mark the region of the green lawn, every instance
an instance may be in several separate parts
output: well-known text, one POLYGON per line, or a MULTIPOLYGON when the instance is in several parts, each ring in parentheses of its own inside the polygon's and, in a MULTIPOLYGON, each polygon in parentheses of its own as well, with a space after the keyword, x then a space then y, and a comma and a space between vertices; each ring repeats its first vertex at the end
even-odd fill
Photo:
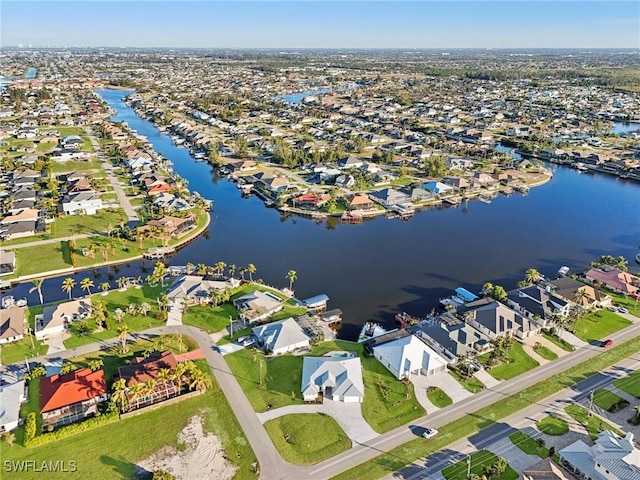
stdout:
POLYGON ((611 334, 631 325, 630 321, 620 316, 613 312, 606 310, 599 310, 593 312, 577 321, 575 327, 575 335, 586 342, 594 342, 605 338, 611 334))
MULTIPOLYGON (((363 367, 363 379, 365 386, 365 393, 362 409, 364 417, 374 430, 381 433, 409 422, 425 414, 424 409, 417 403, 412 383, 399 381, 373 357, 363 357, 363 345, 350 342, 337 341, 324 343, 312 348, 311 356, 320 356, 331 351, 339 350, 358 351, 363 367)), ((260 363, 264 356, 260 353, 245 349, 224 357, 235 375, 254 409, 258 412, 264 412, 269 404, 274 408, 289 405, 303 403, 300 392, 303 360, 301 356, 283 355, 267 360, 263 360, 263 381, 260 387, 260 363)))
POLYGON ((554 360, 558 358, 558 355, 554 352, 548 348, 544 346, 542 346, 538 348, 534 348, 534 351, 543 358, 550 361, 554 360))
POLYGON ((598 433, 604 430, 609 430, 621 436, 623 436, 620 431, 606 422, 595 416, 589 417, 587 409, 575 404, 565 406, 565 411, 578 422, 585 427, 592 440, 597 439, 598 433))
MULTIPOLYGON (((6 365, 20 362, 24 362, 26 358, 30 358, 46 354, 48 347, 34 337, 27 335, 21 340, 0 346, 0 360, 2 364, 6 365)), ((33 306, 28 308, 26 313, 28 325, 33 329, 35 325, 35 315, 42 313, 43 306, 33 306)))
MULTIPOLYGON (((134 478, 135 463, 165 446, 179 447, 177 435, 194 415, 201 415, 204 420, 205 431, 214 433, 220 438, 228 459, 239 469, 234 478, 244 480, 257 478, 252 466, 256 459, 240 426, 225 397, 213 380, 213 388, 203 395, 190 399, 66 438, 62 441, 29 448, 22 447, 23 427, 16 431, 16 442, 13 447, 8 447, 3 441, 0 445, 3 461, 34 460, 37 464, 54 459, 72 460, 77 463, 77 471, 64 473, 65 478, 83 480, 89 478, 93 480, 110 480, 114 478, 134 478), (131 441, 135 439, 145 441, 131 441)), ((37 480, 43 473, 32 469, 15 475, 8 474, 6 478, 19 478, 23 480, 37 480)))
POLYGON ((599 389, 594 392, 593 400, 595 404, 601 408, 610 412, 616 412, 620 410, 629 404, 626 400, 612 392, 606 389, 599 389))
POLYGON ((51 169, 52 173, 56 173, 71 172, 80 170, 84 171, 101 169, 101 164, 99 160, 95 158, 84 160, 51 161, 51 169))
POLYGON ((477 393, 484 389, 484 385, 480 380, 473 376, 469 378, 464 377, 455 371, 449 369, 449 374, 461 384, 464 388, 472 393, 477 393))
POLYGON ((572 345, 565 341, 559 338, 555 335, 552 335, 543 331, 542 334, 543 337, 553 343, 566 351, 571 352, 575 350, 575 349, 572 345))
POLYGON ((564 419, 551 415, 543 418, 537 422, 537 428, 542 432, 548 435, 555 436, 559 436, 564 434, 568 432, 569 428, 568 423, 564 419))
POLYGON ((640 398, 640 370, 632 373, 625 377, 618 379, 614 381, 614 385, 622 390, 627 393, 636 397, 636 398, 640 398))
MULTIPOLYGON (((125 323, 132 332, 165 325, 165 321, 159 322, 155 317, 158 311, 157 297, 161 295, 162 289, 160 285, 153 287, 148 284, 143 284, 142 288, 130 287, 124 291, 112 290, 107 295, 95 294, 91 298, 104 302, 109 313, 108 328, 101 331, 95 331, 96 325, 92 318, 87 321, 90 333, 83 335, 79 332, 78 322, 71 323, 71 337, 64 341, 66 348, 72 348, 102 340, 118 337, 118 329, 125 323), (113 317, 114 311, 118 308, 125 311, 130 303, 139 305, 145 301, 151 308, 147 316, 125 314, 122 323, 118 324, 113 317)), ((76 285, 74 293, 79 294, 80 289, 76 285)), ((96 279, 94 283, 98 284, 100 280, 96 279)))
POLYGON ((452 400, 444 391, 437 387, 430 387, 427 391, 427 397, 431 403, 435 406, 439 408, 443 408, 452 404, 452 400))
POLYGON ((290 463, 302 465, 311 465, 334 456, 351 448, 351 441, 334 419, 329 416, 316 413, 314 414, 295 414, 283 416, 267 422, 264 426, 277 449, 284 459, 290 463))
POLYGON ((192 325, 211 333, 217 332, 222 330, 229 326, 229 317, 237 318, 237 312, 231 303, 227 303, 217 307, 205 306, 191 306, 183 315, 182 320, 185 325, 192 325))
MULTIPOLYGON (((481 476, 484 474, 484 467, 495 463, 499 459, 496 455, 486 450, 481 450, 471 455, 471 473, 481 476)), ((448 480, 467 480, 468 463, 469 459, 464 459, 442 470, 443 476, 448 480)), ((493 478, 493 480, 516 480, 519 474, 513 470, 509 465, 504 472, 499 476, 493 478)))
MULTIPOLYGON (((527 355, 524 351, 522 344, 518 342, 514 342, 508 354, 508 360, 496 366, 488 368, 488 372, 497 379, 507 380, 517 376, 539 366, 539 363, 527 355)), ((482 359, 486 354, 480 357, 482 359)))
POLYGON ((640 301, 637 301, 629 296, 624 295, 613 292, 605 288, 601 289, 611 296, 613 303, 616 305, 625 307, 629 312, 637 317, 640 317, 640 301))
POLYGON ((337 480, 371 480, 387 476, 408 464, 433 453, 492 424, 592 375, 599 373, 607 367, 640 351, 640 336, 611 348, 597 356, 551 377, 489 406, 468 414, 449 423, 439 429, 440 433, 437 437, 426 443, 423 438, 417 438, 401 445, 362 464, 356 466, 334 477, 337 480))
POLYGON ((525 453, 531 455, 536 455, 542 458, 547 458, 549 455, 549 450, 544 446, 544 442, 541 446, 534 438, 521 431, 517 431, 512 434, 509 437, 513 444, 517 446, 521 450, 525 453))

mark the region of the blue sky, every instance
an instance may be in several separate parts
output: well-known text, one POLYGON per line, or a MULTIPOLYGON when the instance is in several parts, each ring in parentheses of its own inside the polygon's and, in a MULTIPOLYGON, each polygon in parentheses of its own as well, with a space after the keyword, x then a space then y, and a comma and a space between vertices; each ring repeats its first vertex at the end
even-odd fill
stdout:
POLYGON ((22 44, 36 46, 123 46, 136 47, 279 48, 450 48, 462 47, 497 48, 555 47, 600 48, 640 48, 640 2, 636 1, 479 1, 283 1, 239 1, 229 2, 207 1, 49 1, 43 2, 2 0, 0 7, 0 40, 3 46, 22 44))

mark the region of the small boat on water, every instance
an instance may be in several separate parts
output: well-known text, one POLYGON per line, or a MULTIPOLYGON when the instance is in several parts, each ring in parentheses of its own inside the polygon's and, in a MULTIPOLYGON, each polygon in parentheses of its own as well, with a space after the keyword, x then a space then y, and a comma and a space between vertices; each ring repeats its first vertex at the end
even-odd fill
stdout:
POLYGON ((360 334, 358 338, 358 343, 362 343, 368 340, 372 339, 391 332, 396 330, 387 330, 380 326, 380 324, 373 322, 367 322, 363 327, 360 334))
POLYGON ((0 307, 3 309, 6 309, 14 307, 23 307, 27 305, 27 301, 26 298, 16 299, 12 296, 4 296, 2 298, 0 307))
POLYGON ((567 275, 569 271, 570 270, 568 266, 563 266, 558 270, 557 275, 558 278, 563 277, 567 275))

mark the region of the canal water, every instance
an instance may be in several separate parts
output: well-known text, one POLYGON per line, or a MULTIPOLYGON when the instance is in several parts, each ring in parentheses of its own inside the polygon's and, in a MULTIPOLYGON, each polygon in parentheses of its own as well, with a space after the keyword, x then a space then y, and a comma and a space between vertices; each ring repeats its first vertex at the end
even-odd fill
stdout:
MULTIPOLYGON (((532 189, 528 195, 499 196, 490 204, 472 201, 455 208, 436 208, 420 212, 408 221, 380 217, 357 225, 327 224, 296 217, 283 218, 275 209, 266 208, 256 197, 242 198, 235 184, 217 176, 207 163, 194 161, 185 148, 174 146, 169 137, 161 133, 150 123, 141 119, 120 100, 128 91, 106 90, 98 92, 118 113, 112 120, 124 121, 139 133, 146 136, 155 149, 174 162, 174 170, 189 182, 190 189, 215 202, 211 225, 207 234, 187 246, 169 260, 174 265, 225 262, 239 267, 254 263, 257 277, 274 286, 288 286, 286 275, 290 269, 298 271, 294 289, 299 299, 325 292, 330 298, 329 308, 342 308, 345 322, 340 337, 354 339, 365 321, 377 321, 391 327, 395 314, 402 311, 421 316, 437 306, 439 298, 449 295, 459 285, 477 293, 487 280, 511 290, 523 278, 528 267, 537 267, 544 275, 553 276, 563 264, 575 271, 586 268, 590 261, 602 254, 624 255, 632 266, 640 241, 640 185, 603 174, 579 173, 572 169, 554 165, 554 178, 545 185, 532 189)), ((141 261, 97 272, 102 279, 149 274, 141 271, 141 261)), ((66 298, 61 289, 62 278, 44 280, 45 301, 66 298)), ((37 303, 37 293, 28 294, 30 283, 16 287, 8 293, 37 303)), ((76 274, 77 282, 96 273, 89 271, 76 274)), ((153 264, 146 262, 144 268, 151 269, 153 264)))

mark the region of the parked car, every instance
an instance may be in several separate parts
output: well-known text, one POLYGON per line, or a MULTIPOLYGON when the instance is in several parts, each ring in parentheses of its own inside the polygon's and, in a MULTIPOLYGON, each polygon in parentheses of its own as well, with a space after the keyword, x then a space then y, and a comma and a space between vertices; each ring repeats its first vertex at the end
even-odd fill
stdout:
POLYGON ((426 428, 422 435, 425 439, 429 439, 434 437, 438 434, 438 430, 434 428, 426 428))
POLYGON ((626 308, 622 307, 618 307, 618 312, 626 314, 628 313, 628 310, 626 308))
POLYGON ((607 347, 611 347, 609 346, 613 345, 613 341, 611 339, 607 339, 601 342, 601 346, 606 348, 607 347))

